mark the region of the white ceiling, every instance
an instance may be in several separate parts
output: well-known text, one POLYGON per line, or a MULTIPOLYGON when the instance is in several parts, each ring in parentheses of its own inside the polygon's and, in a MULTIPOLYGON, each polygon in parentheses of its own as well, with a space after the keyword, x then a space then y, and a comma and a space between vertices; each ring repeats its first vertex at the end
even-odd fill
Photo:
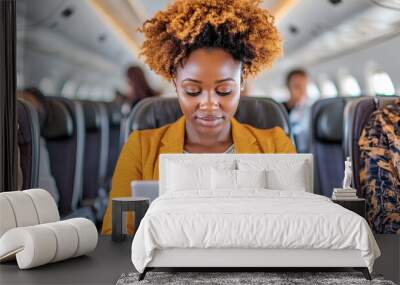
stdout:
POLYGON ((278 27, 283 37, 285 44, 285 54, 289 55, 314 38, 318 37, 324 33, 332 29, 345 20, 350 18, 361 11, 371 6, 371 3, 367 0, 345 0, 338 5, 334 6, 327 0, 303 0, 278 23, 278 27), (290 33, 290 26, 296 26, 298 29, 298 34, 295 35, 290 33))
MULTIPOLYGON (((133 60, 135 56, 122 40, 100 16, 93 8, 87 0, 19 0, 17 4, 24 4, 27 16, 31 22, 38 26, 46 27, 85 47, 94 51, 121 65, 133 60), (68 18, 63 18, 60 13, 67 8, 74 8, 74 14, 68 18), (100 42, 100 38, 105 39, 100 42)), ((285 55, 288 55, 305 44, 357 13, 371 6, 371 2, 367 0, 347 0, 336 6, 331 5, 328 0, 303 0, 279 22, 278 26, 285 40, 285 55), (291 26, 296 26, 299 32, 294 35, 289 32, 291 26)), ((118 10, 119 15, 125 22, 129 22, 129 14, 122 15, 122 11, 126 10, 126 2, 130 1, 136 4, 144 14, 142 18, 149 18, 159 10, 165 8, 172 0, 133 0, 117 1, 113 0, 109 3, 116 7, 124 3, 123 9, 118 10)), ((264 7, 269 8, 273 7, 279 0, 264 1, 264 7)), ((140 22, 131 20, 136 25, 130 30, 136 34, 135 30, 140 22)))
POLYGON ((29 21, 25 28, 27 33, 39 27, 48 29, 63 36, 67 39, 105 57, 113 62, 121 65, 133 60, 134 56, 112 29, 97 13, 90 4, 88 0, 18 0, 17 4, 20 10, 24 10, 26 16, 29 21), (73 9, 73 13, 70 17, 66 18, 62 16, 62 12, 69 8, 73 9))

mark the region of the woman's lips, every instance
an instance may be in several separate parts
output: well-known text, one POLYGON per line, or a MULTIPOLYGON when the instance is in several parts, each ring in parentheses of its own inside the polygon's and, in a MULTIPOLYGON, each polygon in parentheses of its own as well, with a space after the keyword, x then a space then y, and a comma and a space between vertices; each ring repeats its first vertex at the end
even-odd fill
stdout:
POLYGON ((217 116, 211 115, 213 116, 206 115, 204 116, 195 116, 195 120, 202 125, 206 127, 214 127, 221 123, 224 119, 224 116, 217 116))

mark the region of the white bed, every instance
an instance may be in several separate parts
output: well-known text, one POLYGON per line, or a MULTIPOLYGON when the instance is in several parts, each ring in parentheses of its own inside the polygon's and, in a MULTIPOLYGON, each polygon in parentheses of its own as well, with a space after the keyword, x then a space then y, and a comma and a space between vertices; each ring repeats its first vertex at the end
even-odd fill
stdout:
POLYGON ((160 197, 153 202, 141 223, 134 238, 132 246, 132 262, 143 278, 148 269, 156 267, 300 267, 348 267, 361 268, 367 278, 372 270, 374 261, 381 253, 367 223, 362 217, 332 202, 328 198, 312 194, 312 155, 284 155, 234 154, 212 155, 187 154, 183 155, 169 154, 160 156, 160 197), (261 173, 261 169, 266 171, 265 176, 268 183, 262 188, 252 184, 261 173), (235 184, 233 188, 227 182, 229 177, 224 177, 216 184, 217 176, 235 172, 235 184), (210 174, 209 166, 213 166, 211 188, 203 183, 210 174), (191 169, 201 169, 191 177, 191 169))

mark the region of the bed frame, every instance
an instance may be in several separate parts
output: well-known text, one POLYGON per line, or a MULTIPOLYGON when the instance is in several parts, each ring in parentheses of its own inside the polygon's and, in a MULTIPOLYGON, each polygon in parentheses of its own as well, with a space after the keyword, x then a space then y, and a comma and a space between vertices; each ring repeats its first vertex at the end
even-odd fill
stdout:
POLYGON ((139 280, 143 280, 147 272, 156 269, 160 269, 183 268, 195 271, 199 269, 210 271, 214 271, 222 268, 229 271, 261 271, 270 270, 273 268, 285 268, 287 272, 295 268, 310 269, 310 271, 323 268, 329 269, 342 268, 353 268, 354 270, 361 271, 367 280, 372 279, 359 250, 338 250, 316 249, 239 249, 235 248, 219 249, 215 249, 171 248, 173 249, 156 250, 152 260, 145 269, 139 276, 139 280))
MULTIPOLYGON (((218 269, 222 269, 241 272, 246 271, 262 271, 274 269, 283 268, 287 271, 301 268, 311 271, 322 271, 321 268, 332 270, 340 268, 353 268, 354 270, 361 271, 367 280, 371 280, 371 276, 359 250, 302 249, 265 249, 243 248, 209 248, 205 249, 187 248, 171 248, 169 249, 155 250, 153 257, 143 272, 139 276, 139 280, 143 280, 147 272, 156 269, 180 269, 196 271, 200 268, 206 271, 218 271, 218 269)), ((276 154, 274 155, 269 155, 268 159, 289 159, 304 160, 309 166, 309 173, 307 173, 308 185, 305 191, 313 193, 313 159, 311 154, 276 154)), ((178 154, 162 154, 160 157, 160 194, 165 193, 165 182, 167 178, 167 160, 181 159, 183 157, 178 154)), ((255 154, 225 154, 224 158, 235 159, 239 157, 243 159, 250 159, 265 158, 265 155, 255 154)), ((207 159, 210 164, 217 157, 195 154, 185 154, 185 158, 207 159)))

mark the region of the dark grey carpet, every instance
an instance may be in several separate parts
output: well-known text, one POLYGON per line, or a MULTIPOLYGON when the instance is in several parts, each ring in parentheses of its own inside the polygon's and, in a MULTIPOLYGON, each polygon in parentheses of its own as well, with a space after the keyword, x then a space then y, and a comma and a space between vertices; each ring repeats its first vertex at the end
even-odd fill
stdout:
POLYGON ((380 276, 372 275, 373 281, 366 280, 360 272, 320 272, 316 273, 312 272, 228 272, 171 272, 148 272, 144 280, 138 282, 138 273, 134 273, 122 274, 120 278, 117 282, 117 285, 126 285, 141 284, 139 285, 152 284, 162 285, 165 284, 179 285, 194 284, 211 284, 215 285, 220 284, 224 285, 241 284, 293 285, 302 284, 347 285, 369 284, 384 285, 396 285, 393 282, 385 280, 380 276))

